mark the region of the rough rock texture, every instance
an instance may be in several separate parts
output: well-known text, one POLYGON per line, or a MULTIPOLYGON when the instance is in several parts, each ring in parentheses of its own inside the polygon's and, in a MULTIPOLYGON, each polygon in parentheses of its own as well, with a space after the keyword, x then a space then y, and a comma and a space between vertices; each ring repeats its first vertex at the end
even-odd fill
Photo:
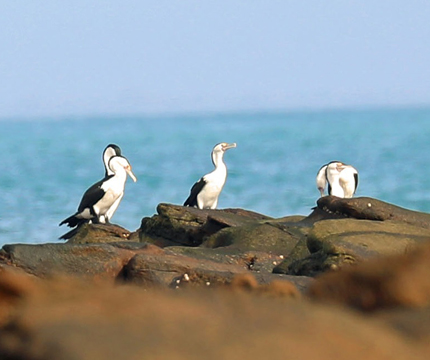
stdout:
POLYGON ((430 229, 430 214, 409 210, 372 198, 364 197, 360 197, 348 199, 339 198, 334 196, 327 196, 318 199, 317 204, 318 208, 323 210, 329 214, 336 215, 364 220, 370 220, 383 221, 390 220, 430 229))
POLYGON ((71 230, 60 238, 68 240, 67 243, 79 244, 94 243, 102 243, 115 242, 129 240, 131 232, 117 225, 111 224, 107 225, 101 224, 91 224, 85 223, 77 228, 71 230))
POLYGON ((239 358, 350 359, 430 359, 430 238, 429 215, 407 210, 369 198, 341 199, 329 196, 318 200, 317 206, 308 217, 293 216, 276 219, 239 209, 203 210, 160 203, 156 215, 142 220, 142 227, 131 233, 117 226, 88 224, 78 229, 67 244, 6 245, 0 252, 0 360, 99 359, 235 359, 239 358))
MULTIPOLYGON (((122 275, 124 281, 131 283, 142 285, 146 288, 157 286, 175 288, 205 286, 217 286, 231 283, 236 275, 250 274, 246 266, 233 263, 228 264, 195 257, 188 257, 167 251, 162 254, 158 253, 150 254, 141 253, 133 257, 130 261, 124 268, 122 275)), ((312 280, 307 277, 296 277, 292 276, 271 274, 267 272, 265 273, 253 273, 257 283, 267 284, 274 280, 292 283, 303 292, 310 284, 312 280)))
POLYGON ((138 244, 138 249, 131 249, 123 248, 120 243, 118 247, 113 244, 53 244, 31 245, 18 244, 16 245, 5 245, 0 251, 0 259, 1 263, 19 268, 31 274, 41 277, 51 276, 55 274, 67 274, 91 277, 116 278, 125 266, 136 253, 136 251, 148 251, 147 244, 138 244))
MULTIPOLYGON (((312 276, 381 255, 404 252, 410 247, 430 239, 430 231, 425 221, 430 215, 407 210, 371 198, 341 199, 331 196, 318 199, 317 206, 309 216, 292 216, 276 219, 242 209, 204 210, 168 204, 160 204, 157 208, 157 214, 149 218, 144 218, 140 228, 134 233, 115 225, 88 224, 82 225, 65 245, 43 245, 29 248, 24 246, 5 247, 0 254, 9 264, 27 269, 28 272, 44 276, 51 271, 81 274, 104 274, 106 268, 113 278, 131 269, 128 263, 137 253, 139 245, 135 241, 148 242, 170 250, 161 253, 166 267, 169 263, 178 272, 188 269, 187 265, 205 262, 223 264, 231 267, 231 271, 226 270, 222 274, 236 274, 235 266, 242 267, 244 271, 265 275, 271 273, 299 276, 312 276), (91 262, 85 260, 91 252, 95 254, 91 262), (87 247, 72 247, 84 243, 87 247)), ((132 274, 138 274, 137 264, 144 264, 135 260, 132 274)), ((219 274, 214 270, 213 277, 219 279, 219 274)), ((230 281, 231 276, 226 276, 222 281, 230 281)), ((167 286, 171 281, 161 281, 167 286)), ((157 271, 162 272, 162 266, 157 271)))
POLYGON ((430 306, 430 243, 426 243, 410 251, 406 254, 376 258, 338 272, 331 272, 321 275, 311 286, 308 293, 310 297, 322 301, 346 305, 366 311, 374 311, 382 308, 403 307, 425 307, 430 306))
POLYGON ((304 240, 299 241, 296 245, 299 256, 290 256, 274 268, 274 272, 296 275, 314 276, 329 270, 336 270, 346 265, 350 265, 377 256, 398 253, 403 253, 413 246, 430 240, 430 228, 426 222, 430 219, 430 215, 404 209, 375 199, 365 198, 341 199, 331 195, 318 199, 317 208, 307 217, 296 224, 308 227, 306 244, 308 255, 304 249, 304 240))
POLYGON ((287 228, 284 229, 276 225, 272 225, 271 223, 254 223, 246 225, 225 228, 210 236, 201 244, 206 247, 216 248, 219 247, 227 247, 252 250, 271 251, 280 254, 289 253, 294 247, 298 240, 298 235, 289 232, 287 228))
POLYGON ((141 241, 152 242, 160 246, 176 244, 176 245, 197 246, 201 244, 206 237, 211 235, 224 228, 229 227, 239 226, 261 220, 266 220, 270 219, 269 217, 249 211, 238 209, 227 209, 222 211, 216 210, 201 210, 194 208, 168 204, 159 204, 157 208, 157 214, 150 218, 143 218, 139 232, 141 241))
MULTIPOLYGON (((152 244, 127 242, 100 244, 78 244, 6 245, 0 252, 0 263, 5 266, 18 268, 28 273, 44 278, 59 274, 78 276, 83 276, 87 278, 117 280, 137 283, 145 287, 162 286, 169 287, 186 286, 202 286, 230 283, 234 275, 248 273, 252 268, 251 264, 261 263, 254 253, 250 258, 243 258, 242 255, 234 257, 227 255, 221 255, 213 261, 206 255, 195 254, 182 255, 179 247, 165 250, 152 244), (184 277, 188 278, 187 282, 181 281, 184 277)), ((267 267, 266 272, 261 266, 253 271, 260 283, 267 283, 275 279, 292 281, 302 292, 309 286, 311 279, 304 277, 296 277, 271 274, 271 267, 267 267)), ((267 263, 274 260, 265 259, 267 263)), ((214 249, 205 249, 210 252, 214 249)))
POLYGON ((238 265, 224 264, 206 260, 204 262, 198 259, 176 255, 164 254, 162 257, 157 254, 153 255, 140 254, 133 257, 124 269, 124 278, 129 282, 141 284, 147 287, 157 285, 161 285, 173 287, 179 286, 180 282, 203 285, 224 284, 231 281, 235 274, 245 273, 245 268, 238 265))
POLYGON ((409 247, 416 244, 430 239, 430 230, 402 223, 390 221, 378 222, 378 221, 347 219, 341 219, 337 220, 329 220, 315 223, 308 235, 307 242, 308 249, 312 253, 322 250, 328 253, 337 254, 349 254, 359 260, 371 257, 377 255, 382 255, 396 253, 401 253, 409 247))
POLYGON ((181 291, 145 291, 138 287, 119 286, 103 283, 90 283, 68 278, 36 281, 25 276, 2 272, 0 276, 0 299, 8 298, 8 308, 0 307, 0 333, 0 358, 5 360, 16 359, 38 360, 159 359, 231 359, 246 358, 277 359, 314 359, 383 360, 426 359, 430 355, 418 341, 412 343, 398 332, 380 321, 367 318, 341 308, 330 307, 301 300, 291 300, 296 294, 287 288, 256 287, 249 279, 238 279, 231 290, 181 291))

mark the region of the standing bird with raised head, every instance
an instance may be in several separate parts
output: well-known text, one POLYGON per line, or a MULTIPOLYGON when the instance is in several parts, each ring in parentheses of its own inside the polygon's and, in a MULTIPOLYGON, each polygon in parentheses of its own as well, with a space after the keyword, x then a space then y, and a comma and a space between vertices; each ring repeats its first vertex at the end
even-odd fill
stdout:
POLYGON ((196 207, 200 209, 216 209, 219 196, 225 184, 227 176, 227 168, 223 160, 224 153, 229 149, 236 147, 236 143, 229 144, 227 143, 220 143, 215 146, 212 151, 211 156, 215 169, 211 172, 205 175, 197 182, 193 186, 187 199, 184 204, 184 206, 189 206, 196 207))
MULTIPOLYGON (((75 227, 89 221, 96 223, 105 223, 109 221, 107 213, 116 200, 123 195, 127 174, 131 177, 133 181, 138 181, 131 170, 131 166, 126 158, 121 156, 112 156, 108 163, 108 167, 113 173, 106 176, 86 190, 79 205, 76 213, 62 221, 59 225, 67 224, 70 227, 75 227)), ((65 238, 69 233, 62 236, 61 238, 65 238)))
POLYGON ((353 166, 337 161, 333 161, 321 167, 317 174, 316 181, 317 187, 320 192, 321 196, 324 196, 324 189, 328 183, 328 194, 331 195, 343 198, 351 198, 355 193, 358 186, 358 171, 353 166))

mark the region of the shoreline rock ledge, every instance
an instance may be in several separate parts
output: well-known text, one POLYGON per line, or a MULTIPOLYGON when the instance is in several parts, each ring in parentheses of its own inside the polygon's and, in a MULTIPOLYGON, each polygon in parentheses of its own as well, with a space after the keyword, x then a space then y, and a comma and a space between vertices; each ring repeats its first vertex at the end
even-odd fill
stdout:
POLYGON ((157 214, 142 219, 140 228, 133 232, 116 225, 86 224, 80 227, 66 243, 51 243, 36 245, 15 244, 4 246, 0 251, 0 265, 17 267, 37 277, 46 277, 57 273, 115 280, 143 284, 151 286, 177 287, 185 276, 189 285, 220 284, 230 283, 236 274, 253 274, 260 283, 267 283, 276 279, 290 280, 302 291, 306 290, 313 278, 317 275, 379 256, 403 253, 412 247, 430 239, 430 215, 405 209, 374 199, 366 197, 347 199, 328 196, 319 199, 316 206, 308 216, 288 216, 276 219, 243 209, 205 210, 163 203, 158 205, 157 214))
POLYGON ((87 224, 80 227, 66 243, 26 244, 6 244, 0 251, 0 359, 79 360, 156 358, 175 359, 234 359, 246 357, 279 358, 314 359, 363 359, 429 359, 430 352, 430 215, 408 210, 371 198, 340 199, 328 196, 318 200, 317 205, 308 216, 288 216, 276 219, 243 209, 201 210, 169 204, 159 204, 155 215, 142 219, 140 228, 133 232, 116 225, 87 224))

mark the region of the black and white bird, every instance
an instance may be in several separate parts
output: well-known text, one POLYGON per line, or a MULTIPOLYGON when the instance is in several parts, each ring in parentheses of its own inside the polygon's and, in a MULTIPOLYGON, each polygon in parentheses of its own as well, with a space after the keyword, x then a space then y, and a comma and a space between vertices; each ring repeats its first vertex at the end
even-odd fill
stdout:
POLYGON ((339 161, 334 161, 322 166, 317 173, 316 181, 317 187, 320 192, 321 196, 324 196, 324 191, 328 183, 328 194, 343 198, 351 198, 355 193, 358 186, 358 171, 353 166, 345 164, 339 161))
POLYGON ((196 207, 200 209, 217 209, 218 199, 226 181, 227 175, 227 168, 223 160, 224 153, 229 149, 236 147, 236 143, 229 144, 227 143, 220 143, 215 146, 212 151, 211 156, 215 169, 211 172, 202 177, 199 181, 195 183, 191 189, 189 197, 185 201, 184 206, 196 207))
POLYGON ((112 205, 123 195, 127 174, 136 182, 137 180, 131 169, 131 166, 126 158, 122 156, 112 156, 108 163, 108 169, 113 172, 90 187, 84 194, 79 205, 76 213, 61 222, 59 225, 67 224, 70 227, 75 227, 90 220, 94 223, 105 223, 109 221, 107 214, 112 205))
MULTIPOLYGON (((112 157, 117 156, 121 156, 121 151, 120 147, 114 144, 110 144, 108 145, 107 145, 103 152, 103 154, 102 159, 104 164, 105 170, 105 178, 109 175, 114 175, 113 171, 109 168, 109 161, 112 157)), ((112 218, 118 207, 123 197, 124 193, 124 191, 112 205, 106 213, 105 219, 101 219, 102 221, 108 223, 110 218, 112 218)))

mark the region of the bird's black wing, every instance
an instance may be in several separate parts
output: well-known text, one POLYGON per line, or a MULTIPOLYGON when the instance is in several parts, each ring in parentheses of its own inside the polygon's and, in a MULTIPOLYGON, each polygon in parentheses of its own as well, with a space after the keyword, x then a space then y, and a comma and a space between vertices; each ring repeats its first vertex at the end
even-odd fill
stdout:
POLYGON ((354 173, 355 185, 354 194, 358 186, 358 173, 354 173))
POLYGON ((85 210, 83 209, 90 208, 92 212, 92 206, 95 204, 104 196, 105 192, 101 187, 103 183, 115 175, 109 175, 104 178, 91 186, 91 187, 86 190, 79 205, 78 209, 78 213, 79 213, 85 210))
POLYGON ((98 202, 102 198, 105 193, 101 187, 104 182, 109 179, 115 175, 109 175, 104 178, 98 182, 94 184, 88 189, 87 189, 82 198, 78 208, 77 212, 61 222, 59 225, 67 224, 70 227, 74 227, 80 225, 89 219, 84 219, 76 217, 87 208, 89 208, 90 212, 94 212, 92 206, 98 202))
POLYGON ((197 201, 197 197, 198 195, 206 184, 206 181, 202 178, 197 182, 195 183, 191 189, 190 194, 186 201, 184 202, 184 206, 198 207, 197 201))

